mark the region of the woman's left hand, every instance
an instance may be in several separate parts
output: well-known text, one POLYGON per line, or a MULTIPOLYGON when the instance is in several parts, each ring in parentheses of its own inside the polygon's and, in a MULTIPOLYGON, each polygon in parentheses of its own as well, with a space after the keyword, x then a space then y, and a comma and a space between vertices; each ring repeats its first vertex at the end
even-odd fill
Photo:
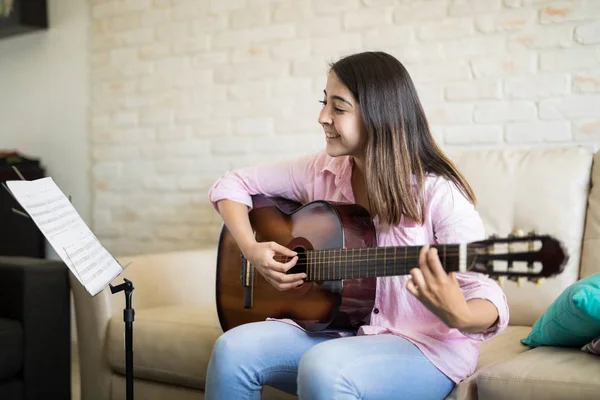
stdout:
POLYGON ((466 300, 460 288, 454 272, 447 274, 442 265, 437 252, 437 249, 431 248, 427 245, 421 249, 419 257, 419 268, 414 268, 410 270, 411 278, 407 283, 407 289, 425 305, 428 309, 439 317, 448 327, 453 328, 461 329, 466 323, 469 318, 469 308, 466 300))

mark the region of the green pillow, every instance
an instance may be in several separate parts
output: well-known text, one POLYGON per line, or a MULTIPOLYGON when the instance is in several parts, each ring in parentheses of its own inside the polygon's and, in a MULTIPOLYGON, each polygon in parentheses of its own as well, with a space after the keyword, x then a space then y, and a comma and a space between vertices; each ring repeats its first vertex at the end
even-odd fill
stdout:
POLYGON ((537 320, 527 338, 521 339, 521 343, 531 346, 583 346, 600 335, 600 273, 596 273, 574 283, 564 290, 537 320))

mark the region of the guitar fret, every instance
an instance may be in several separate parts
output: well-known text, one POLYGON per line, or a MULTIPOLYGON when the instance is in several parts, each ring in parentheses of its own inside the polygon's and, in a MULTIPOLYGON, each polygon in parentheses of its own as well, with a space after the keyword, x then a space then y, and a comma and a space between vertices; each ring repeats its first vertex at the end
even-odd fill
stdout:
POLYGON ((310 269, 311 261, 310 263, 311 252, 308 252, 306 255, 306 268, 305 272, 307 275, 307 280, 310 280, 310 272, 309 274, 310 269))
POLYGON ((329 272, 331 273, 331 279, 334 279, 335 264, 336 258, 337 258, 335 254, 336 254, 336 250, 334 248, 333 250, 333 258, 331 267, 329 272))
POLYGON ((313 282, 315 279, 316 281, 316 272, 315 268, 317 261, 318 256, 318 252, 316 251, 313 252, 312 262, 310 266, 311 270, 311 274, 313 282))
POLYGON ((330 251, 334 254, 330 257, 330 262, 328 266, 328 268, 327 275, 329 279, 332 279, 334 277, 329 277, 329 275, 332 271, 333 266, 334 268, 335 253, 335 249, 334 249, 330 251))
POLYGON ((322 274, 322 278, 323 280, 327 280, 328 278, 328 271, 330 264, 331 257, 330 254, 331 250, 329 249, 327 249, 325 255, 325 262, 323 268, 322 274))
POLYGON ((320 256, 320 251, 316 251, 314 255, 313 262, 313 279, 317 281, 319 268, 320 256))
POLYGON ((353 261, 350 269, 349 276, 351 278, 352 278, 354 274, 354 270, 356 269, 356 265, 359 255, 360 248, 353 250, 353 261))
POLYGON ((313 271, 315 260, 315 252, 313 251, 311 251, 309 252, 308 253, 309 260, 308 265, 308 271, 310 275, 310 279, 311 281, 315 279, 315 275, 314 275, 313 271))
POLYGON ((350 251, 347 251, 346 254, 345 272, 345 276, 347 276, 348 260, 348 252, 350 251))
POLYGON ((328 277, 331 272, 331 276, 330 279, 333 279, 333 273, 335 266, 335 249, 332 250, 333 254, 333 259, 331 260, 331 264, 328 273, 328 277))
MULTIPOLYGON (((339 254, 340 255, 336 257, 337 261, 337 269, 339 272, 339 270, 341 263, 341 249, 338 249, 339 254)), ((335 279, 337 278, 337 274, 335 270, 333 272, 333 279, 335 279)))
POLYGON ((315 272, 315 276, 316 280, 319 280, 319 274, 321 267, 320 269, 321 257, 321 252, 317 252, 317 261, 315 265, 316 269, 315 272))
POLYGON ((334 279, 338 279, 340 269, 342 266, 342 249, 339 249, 338 251, 340 254, 337 259, 338 263, 338 272, 337 274, 333 274, 335 275, 334 279))
POLYGON ((329 271, 331 264, 331 249, 328 249, 327 252, 327 257, 326 268, 324 271, 324 279, 329 280, 329 271))
POLYGON ((321 280, 321 276, 323 268, 323 259, 325 258, 323 253, 321 253, 319 259, 319 268, 317 272, 318 280, 321 280))
MULTIPOLYGON (((328 271, 327 272, 327 276, 329 279, 329 273, 333 272, 333 268, 335 267, 335 248, 333 251, 333 259, 330 258, 330 262, 328 271)), ((330 279, 333 279, 333 273, 332 276, 331 275, 330 279)))
POLYGON ((360 254, 359 258, 360 262, 359 262, 357 271, 355 271, 356 273, 354 278, 359 277, 366 273, 367 273, 368 275, 368 264, 366 264, 366 272, 365 271, 365 263, 368 262, 368 253, 366 256, 362 254, 363 251, 367 251, 363 248, 361 248, 359 254, 360 254))
POLYGON ((337 264, 333 272, 333 279, 336 280, 340 279, 341 271, 341 266, 343 261, 342 258, 342 252, 345 250, 341 249, 339 249, 337 250, 339 254, 336 258, 337 264))
POLYGON ((359 264, 358 264, 355 269, 354 267, 351 272, 352 274, 352 278, 354 278, 354 273, 357 267, 358 268, 360 268, 361 252, 361 247, 360 249, 359 247, 358 252, 357 260, 359 264))
POLYGON ((375 255, 374 256, 375 260, 374 265, 374 274, 373 276, 377 275, 376 274, 376 266, 378 258, 377 257, 377 249, 379 248, 375 247, 375 252, 374 250, 375 255))
POLYGON ((342 256, 342 251, 344 251, 344 254, 348 254, 347 253, 345 249, 340 249, 340 260, 338 268, 338 274, 337 279, 341 279, 342 277, 342 267, 343 263, 342 256))
POLYGON ((336 258, 336 249, 334 249, 332 250, 333 254, 329 271, 328 270, 328 275, 331 274, 331 275, 330 279, 334 279, 334 275, 336 258))
POLYGON ((364 249, 360 248, 359 250, 358 248, 358 265, 355 271, 354 272, 354 277, 355 279, 357 275, 360 276, 364 273, 363 271, 365 267, 365 257, 362 253, 364 249))

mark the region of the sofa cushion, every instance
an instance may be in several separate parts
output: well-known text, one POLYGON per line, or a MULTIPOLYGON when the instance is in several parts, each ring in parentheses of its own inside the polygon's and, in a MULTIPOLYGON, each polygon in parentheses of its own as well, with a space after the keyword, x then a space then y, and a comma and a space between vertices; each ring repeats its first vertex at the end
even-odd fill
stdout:
POLYGON ((18 374, 22 367, 23 355, 23 333, 21 325, 18 321, 4 318, 0 318, 0 381, 4 381, 14 377, 18 374))
POLYGON ((586 353, 577 348, 547 347, 539 347, 523 353, 507 361, 486 368, 477 375, 478 398, 488 400, 521 398, 525 399, 564 400, 600 399, 600 357, 586 353))
POLYGON ((473 400, 477 399, 477 388, 476 379, 478 372, 489 366, 509 359, 525 351, 529 351, 529 347, 520 343, 519 340, 530 331, 531 327, 527 326, 508 326, 503 332, 488 341, 482 343, 480 347, 480 354, 478 360, 477 368, 474 374, 455 387, 448 397, 448 399, 457 400, 473 400))
POLYGON ((596 273, 578 281, 567 288, 550 306, 535 323, 527 337, 522 339, 522 343, 532 346, 548 345, 553 346, 580 346, 584 345, 594 338, 600 335, 600 273, 596 273))
MULTIPOLYGON (((167 383, 202 389, 204 385, 207 367, 215 340, 223 332, 215 318, 215 310, 191 306, 175 306, 135 310, 135 317, 133 328, 134 355, 133 360, 135 377, 167 383)), ((112 369, 118 373, 125 374, 124 322, 122 313, 110 319, 107 337, 108 361, 112 369)))
POLYGON ((560 293, 579 278, 580 255, 583 237, 593 152, 581 147, 545 148, 524 150, 506 149, 496 149, 456 152, 450 152, 452 158, 471 184, 478 199, 477 208, 482 218, 488 235, 507 236, 517 227, 525 232, 533 230, 556 237, 567 247, 569 259, 563 272, 555 277, 547 280, 539 287, 526 281, 520 289, 516 283, 509 281, 503 287, 510 309, 510 324, 531 326, 560 293))
POLYGON ((600 151, 595 154, 593 164, 590 195, 588 201, 588 209, 584 237, 581 265, 581 276, 584 277, 596 272, 600 272, 600 151))

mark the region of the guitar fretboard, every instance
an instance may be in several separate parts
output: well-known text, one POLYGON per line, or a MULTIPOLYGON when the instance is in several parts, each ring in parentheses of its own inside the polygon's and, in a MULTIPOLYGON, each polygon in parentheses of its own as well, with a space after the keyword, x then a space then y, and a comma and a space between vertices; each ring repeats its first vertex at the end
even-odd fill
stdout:
MULTIPOLYGON (((411 269, 419 265, 419 256, 422 246, 405 246, 401 247, 385 247, 319 250, 306 252, 306 272, 308 281, 317 281, 364 278, 372 277, 404 275, 408 274, 411 269)), ((438 254, 443 265, 447 271, 458 271, 461 263, 467 260, 461 260, 461 255, 466 256, 466 245, 432 245, 438 249, 438 254)))

